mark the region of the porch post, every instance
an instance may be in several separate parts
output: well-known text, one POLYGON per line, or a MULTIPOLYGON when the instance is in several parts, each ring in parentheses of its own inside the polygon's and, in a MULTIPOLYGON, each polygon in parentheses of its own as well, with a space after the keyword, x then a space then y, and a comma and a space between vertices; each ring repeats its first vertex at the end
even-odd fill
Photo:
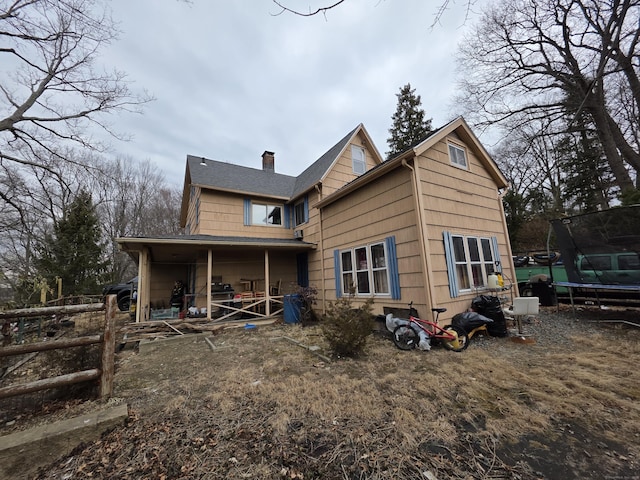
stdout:
POLYGON ((149 247, 143 247, 140 258, 138 284, 138 295, 136 311, 136 317, 137 321, 147 321, 150 317, 150 273, 151 271, 149 247))
POLYGON ((270 289, 269 284, 270 286, 269 272, 270 268, 269 267, 269 253, 268 249, 265 249, 265 257, 264 261, 265 269, 265 295, 266 301, 265 299, 266 304, 265 311, 267 317, 271 316, 270 307, 270 289))
POLYGON ((207 267, 206 292, 207 304, 206 302, 207 308, 207 322, 212 320, 211 310, 212 296, 211 287, 212 269, 213 253, 211 248, 209 248, 208 251, 207 267))
POLYGON ((144 247, 140 252, 138 260, 138 282, 136 300, 135 321, 137 323, 141 321, 140 314, 141 316, 141 303, 142 291, 143 269, 143 258, 145 254, 144 247))

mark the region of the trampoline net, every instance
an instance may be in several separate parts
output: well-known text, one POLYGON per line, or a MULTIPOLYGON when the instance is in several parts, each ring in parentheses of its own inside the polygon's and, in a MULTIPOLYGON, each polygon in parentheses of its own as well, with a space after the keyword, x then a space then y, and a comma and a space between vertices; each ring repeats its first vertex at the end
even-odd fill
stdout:
POLYGON ((585 284, 624 285, 640 285, 640 205, 625 207, 619 207, 603 211, 552 220, 551 224, 555 234, 569 282, 585 284))

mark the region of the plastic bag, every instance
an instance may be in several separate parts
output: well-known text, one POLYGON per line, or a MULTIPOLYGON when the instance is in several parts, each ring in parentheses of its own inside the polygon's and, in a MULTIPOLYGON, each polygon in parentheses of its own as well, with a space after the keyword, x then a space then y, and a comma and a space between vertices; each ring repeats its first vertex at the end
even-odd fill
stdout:
MULTIPOLYGON (((386 315, 385 324, 388 331, 393 332, 398 326, 403 325, 409 325, 410 323, 408 320, 395 317, 390 313, 386 315)), ((413 326, 410 326, 417 332, 420 339, 417 348, 424 351, 429 351, 431 347, 430 341, 430 337, 424 331, 413 326)))

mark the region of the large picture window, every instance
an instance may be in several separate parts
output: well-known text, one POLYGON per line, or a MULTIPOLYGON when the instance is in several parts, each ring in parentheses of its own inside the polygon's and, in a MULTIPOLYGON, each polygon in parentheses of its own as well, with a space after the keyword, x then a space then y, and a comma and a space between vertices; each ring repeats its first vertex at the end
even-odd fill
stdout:
POLYGON ((389 274, 387 266, 387 256, 384 243, 377 243, 369 245, 341 251, 340 255, 341 263, 340 262, 342 285, 342 290, 347 293, 354 287, 356 295, 389 295, 389 274))
POLYGON ((273 205, 253 203, 251 206, 251 223, 254 225, 282 225, 282 211, 283 209, 281 205, 273 205))
POLYGON ((499 269, 500 261, 496 238, 457 235, 444 232, 445 251, 449 276, 451 297, 455 297, 459 293, 488 286, 488 275, 499 269))

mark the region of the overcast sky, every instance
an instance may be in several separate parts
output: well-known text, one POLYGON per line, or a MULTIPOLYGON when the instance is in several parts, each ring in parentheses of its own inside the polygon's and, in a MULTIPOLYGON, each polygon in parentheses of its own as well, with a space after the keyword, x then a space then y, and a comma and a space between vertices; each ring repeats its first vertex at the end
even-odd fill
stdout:
MULTIPOLYGON (((113 120, 118 130, 134 136, 130 142, 113 142, 114 152, 120 156, 155 162, 172 185, 182 186, 187 154, 261 169, 261 153, 266 150, 274 151, 276 172, 296 176, 358 124, 363 122, 383 157, 388 148, 386 142, 400 87, 409 82, 421 97, 423 109, 437 128, 459 114, 450 100, 456 88, 454 56, 457 44, 470 24, 464 22, 464 1, 452 6, 438 26, 430 28, 440 0, 350 0, 323 15, 307 18, 286 13, 274 17, 279 8, 269 0, 194 0, 190 3, 173 0, 112 0, 113 15, 119 22, 121 38, 103 53, 104 62, 126 72, 133 89, 145 89, 156 99, 145 107, 143 115, 125 114, 113 120)), ((307 8, 314 0, 284 0, 289 5, 307 8)))

